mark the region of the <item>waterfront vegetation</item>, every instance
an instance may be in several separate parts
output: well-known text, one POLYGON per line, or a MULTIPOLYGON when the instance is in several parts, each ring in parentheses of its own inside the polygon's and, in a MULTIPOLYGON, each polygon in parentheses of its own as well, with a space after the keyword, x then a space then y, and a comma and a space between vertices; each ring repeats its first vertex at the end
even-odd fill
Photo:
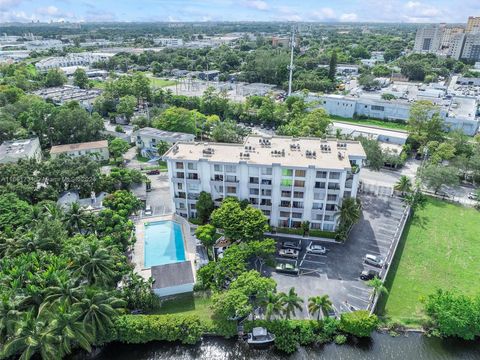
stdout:
POLYGON ((459 291, 466 295, 478 295, 478 288, 474 284, 478 283, 480 248, 478 244, 478 235, 480 231, 479 214, 477 210, 446 202, 438 199, 428 198, 424 207, 416 210, 411 220, 406 227, 395 258, 392 264, 386 286, 389 290, 388 294, 382 295, 379 306, 379 314, 386 320, 390 322, 397 322, 408 326, 419 327, 426 323, 427 319, 421 300, 434 293, 438 289, 459 291))

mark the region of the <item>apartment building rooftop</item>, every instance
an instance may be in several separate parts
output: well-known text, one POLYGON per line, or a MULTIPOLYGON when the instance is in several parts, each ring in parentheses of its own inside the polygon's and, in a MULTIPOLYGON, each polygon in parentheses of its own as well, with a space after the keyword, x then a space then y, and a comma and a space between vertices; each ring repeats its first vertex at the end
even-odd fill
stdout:
POLYGON ((38 156, 36 155, 41 153, 39 140, 36 136, 36 138, 27 139, 11 140, 3 142, 0 146, 0 163, 15 162, 19 160, 38 156))
POLYGON ((67 152, 72 151, 86 150, 91 149, 107 148, 108 146, 108 141, 106 140, 102 140, 100 141, 88 142, 72 144, 69 144, 53 146, 52 147, 50 151, 50 154, 55 154, 67 152))
POLYGON ((195 136, 192 134, 183 133, 179 132, 172 132, 149 127, 139 129, 132 134, 134 136, 146 136, 162 138, 171 139, 177 141, 189 141, 193 140, 195 136))
POLYGON ((187 143, 181 142, 175 145, 164 155, 165 159, 198 161, 203 160, 224 163, 239 163, 243 162, 253 165, 269 165, 276 164, 286 167, 311 167, 330 169, 345 169, 351 167, 350 158, 362 159, 366 158, 365 152, 361 144, 356 141, 342 141, 335 139, 305 138, 284 137, 280 136, 271 137, 253 136, 246 137, 244 144, 207 143, 201 142, 187 143))

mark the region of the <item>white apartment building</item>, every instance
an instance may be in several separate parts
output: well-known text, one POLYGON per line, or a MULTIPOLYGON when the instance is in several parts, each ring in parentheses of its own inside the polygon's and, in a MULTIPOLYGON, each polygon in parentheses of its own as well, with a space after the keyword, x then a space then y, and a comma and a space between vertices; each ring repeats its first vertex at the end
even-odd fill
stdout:
POLYGON ((430 26, 426 26, 417 30, 413 51, 423 53, 435 53, 439 50, 442 40, 444 25, 432 25, 430 26))
POLYGON ((71 144, 60 145, 51 147, 50 154, 53 159, 63 154, 72 157, 91 156, 95 159, 102 161, 109 160, 108 140, 100 140, 102 141, 87 142, 83 143, 71 144))
POLYGON ((29 139, 25 139, 11 140, 3 142, 0 146, 0 164, 12 163, 16 163, 20 160, 35 159, 36 161, 40 161, 42 157, 41 149, 38 137, 29 139))
POLYGON ((335 230, 338 220, 338 211, 344 197, 356 197, 359 181, 359 172, 366 157, 364 150, 360 143, 355 141, 339 141, 332 139, 252 136, 247 137, 243 144, 184 142, 177 143, 162 157, 167 161, 173 207, 177 214, 186 217, 196 217, 196 203, 201 191, 211 193, 217 207, 224 198, 230 196, 248 200, 254 206, 262 210, 269 219, 271 225, 277 227, 299 227, 303 221, 310 221, 311 228, 329 231, 335 230))
POLYGON ((193 142, 195 138, 195 135, 191 134, 176 132, 171 132, 154 128, 149 127, 145 127, 138 130, 132 133, 131 138, 131 142, 136 144, 137 148, 140 149, 143 156, 156 155, 161 155, 163 154, 158 154, 157 147, 160 143, 165 142, 171 145, 175 143, 180 141, 185 142, 193 142))

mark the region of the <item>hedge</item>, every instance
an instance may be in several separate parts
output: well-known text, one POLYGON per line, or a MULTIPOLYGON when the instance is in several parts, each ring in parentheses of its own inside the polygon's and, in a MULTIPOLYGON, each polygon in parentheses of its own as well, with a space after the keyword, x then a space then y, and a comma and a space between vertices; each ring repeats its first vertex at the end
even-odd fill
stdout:
POLYGON ((311 345, 319 342, 321 343, 332 340, 332 337, 336 331, 338 322, 334 319, 329 319, 324 321, 302 320, 276 320, 270 321, 262 320, 250 321, 245 323, 245 331, 250 331, 254 327, 264 327, 270 332, 275 335, 275 340, 274 344, 277 349, 289 354, 295 352, 299 346, 311 345))
POLYGON ((360 310, 349 313, 345 313, 341 315, 339 327, 343 332, 359 337, 369 337, 374 330, 378 327, 379 321, 375 314, 370 314, 370 312, 365 310, 360 310))
MULTIPOLYGON (((324 238, 335 239, 336 233, 334 232, 325 231, 314 229, 310 229, 308 235, 308 236, 313 237, 320 237, 324 238)), ((300 228, 275 228, 275 229, 277 233, 290 234, 296 235, 303 236, 303 230, 300 228)))
POLYGON ((117 317, 114 322, 114 325, 110 332, 108 341, 116 341, 135 344, 141 344, 153 341, 179 341, 185 344, 194 344, 199 341, 206 328, 197 315, 168 314, 170 315, 126 315, 117 317))

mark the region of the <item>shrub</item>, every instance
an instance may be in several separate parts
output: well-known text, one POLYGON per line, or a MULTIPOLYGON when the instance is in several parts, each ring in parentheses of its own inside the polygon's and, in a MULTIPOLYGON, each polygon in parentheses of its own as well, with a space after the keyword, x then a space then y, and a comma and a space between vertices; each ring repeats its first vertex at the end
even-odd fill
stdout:
POLYGON ((349 313, 342 314, 339 326, 341 330, 349 334, 359 337, 369 337, 371 334, 377 327, 379 323, 378 319, 376 315, 371 315, 368 311, 364 310, 360 310, 349 313))
POLYGON ((341 345, 346 343, 347 339, 348 338, 344 335, 340 334, 334 337, 334 341, 337 345, 341 345))
POLYGON ((173 315, 126 315, 117 317, 111 330, 109 341, 117 341, 136 344, 146 343, 152 341, 179 341, 185 344, 193 344, 200 340, 200 338, 204 331, 205 327, 197 316, 192 315, 171 314, 173 315))

